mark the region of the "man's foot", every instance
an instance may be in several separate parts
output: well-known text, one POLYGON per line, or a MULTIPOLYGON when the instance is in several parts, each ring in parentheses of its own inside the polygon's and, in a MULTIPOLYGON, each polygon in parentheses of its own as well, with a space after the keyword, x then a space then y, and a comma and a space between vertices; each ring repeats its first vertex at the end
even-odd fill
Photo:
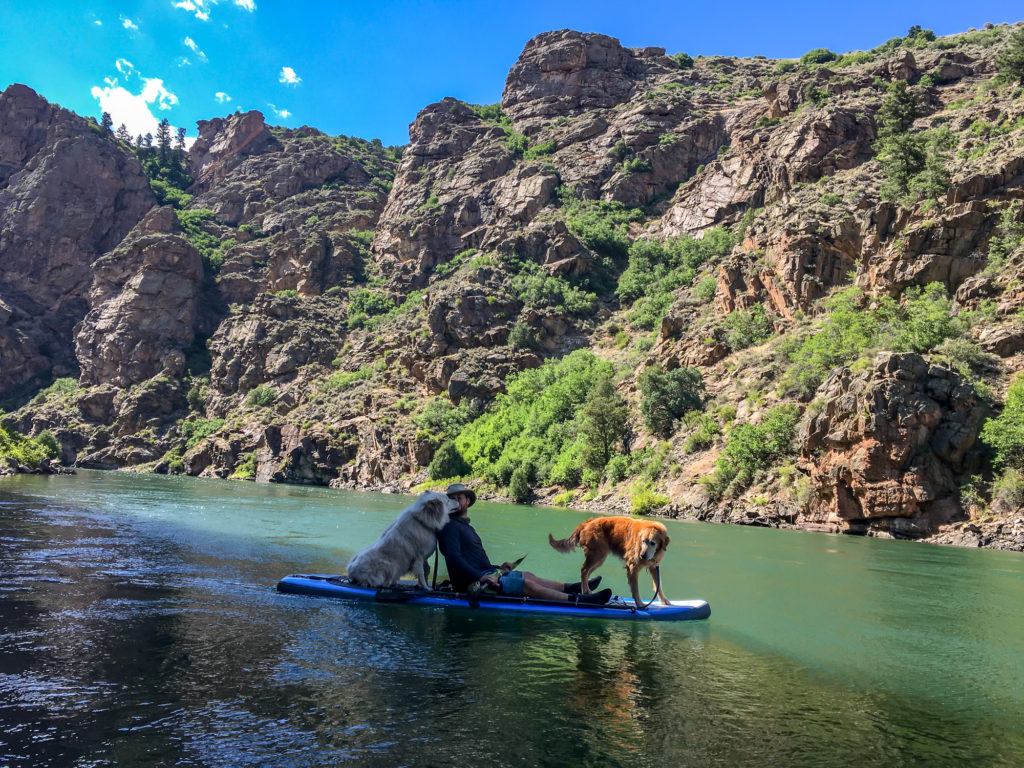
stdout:
MULTIPOLYGON (((581 582, 574 583, 564 583, 562 591, 568 594, 579 594, 581 591, 581 582)), ((588 586, 592 592, 600 583, 602 578, 600 575, 588 581, 588 586)))
POLYGON ((602 605, 608 602, 612 595, 612 591, 609 587, 598 592, 587 595, 575 595, 570 598, 570 602, 578 605, 587 604, 593 604, 602 605))

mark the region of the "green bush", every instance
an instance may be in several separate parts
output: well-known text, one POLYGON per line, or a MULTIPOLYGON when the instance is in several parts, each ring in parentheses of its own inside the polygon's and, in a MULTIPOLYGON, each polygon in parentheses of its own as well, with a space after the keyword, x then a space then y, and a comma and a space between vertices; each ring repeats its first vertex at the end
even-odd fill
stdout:
POLYGON ((370 317, 387 313, 394 309, 396 305, 394 300, 382 292, 363 288, 357 288, 350 293, 349 315, 362 314, 370 317))
POLYGON ((997 58, 997 65, 1000 79, 1004 82, 1016 83, 1024 85, 1024 27, 1019 27, 1011 36, 1008 45, 997 58))
POLYGON ((491 409, 460 431, 455 443, 475 475, 484 477, 498 485, 507 485, 515 468, 526 465, 539 484, 576 485, 582 477, 582 445, 577 433, 583 407, 599 379, 612 373, 612 364, 597 359, 589 350, 578 350, 559 360, 547 362, 539 368, 523 371, 508 378, 506 394, 499 394, 491 409))
POLYGON ((725 326, 728 330, 726 341, 731 350, 735 351, 764 342, 774 334, 774 326, 761 304, 756 304, 749 310, 741 309, 731 312, 725 319, 725 326))
POLYGON ((785 59, 777 62, 774 66, 773 70, 775 74, 784 74, 792 71, 796 69, 798 65, 797 61, 789 59, 785 59))
POLYGON ((508 340, 508 344, 515 349, 535 349, 538 344, 535 331, 527 323, 520 321, 515 324, 510 332, 508 340))
POLYGON ((556 148, 556 143, 552 140, 534 146, 524 151, 523 156, 525 160, 532 160, 542 156, 553 154, 556 148))
POLYGON ((522 271, 512 279, 512 287, 520 301, 530 307, 551 307, 576 315, 587 315, 593 312, 597 295, 582 290, 571 284, 564 278, 548 274, 532 262, 525 262, 522 271))
POLYGON ((634 484, 630 491, 631 505, 631 513, 637 515, 647 515, 652 513, 668 504, 669 500, 667 496, 657 493, 651 488, 649 484, 639 482, 634 484))
POLYGON ((463 476, 469 473, 470 468, 456 447, 453 441, 449 440, 441 444, 428 466, 428 477, 432 480, 437 480, 463 476))
POLYGON ((998 469, 1007 468, 1018 470, 1024 468, 1024 377, 1019 377, 1010 384, 1002 411, 997 417, 988 419, 981 432, 981 439, 994 450, 993 462, 998 469))
POLYGON ((255 452, 250 452, 238 465, 228 479, 246 479, 250 480, 256 478, 257 458, 255 452))
POLYGON ((249 391, 245 401, 247 406, 266 407, 274 403, 277 398, 277 393, 273 386, 261 384, 249 391))
POLYGON ((641 374, 639 384, 642 396, 640 409, 648 428, 653 434, 666 438, 674 432, 677 421, 690 411, 699 410, 703 404, 704 383, 699 369, 681 367, 667 372, 657 364, 650 367, 641 374))
POLYGON ((818 48, 807 52, 800 58, 799 62, 801 66, 806 67, 827 63, 838 59, 837 54, 825 48, 818 48))
POLYGON ((587 400, 579 414, 579 436, 582 443, 582 458, 585 466, 601 473, 624 441, 628 419, 628 409, 625 400, 614 388, 610 374, 599 376, 592 388, 587 400))
POLYGON ((684 453, 689 454, 710 448, 717 436, 721 434, 721 428, 717 420, 713 416, 706 414, 701 414, 695 430, 684 439, 682 448, 684 453))
POLYGON ((673 58, 680 69, 684 69, 693 68, 694 60, 691 56, 683 52, 673 54, 671 58, 673 58))
POLYGON ((791 446, 799 413, 795 405, 783 405, 768 411, 759 425, 746 423, 735 426, 730 433, 722 452, 717 460, 714 473, 701 481, 711 495, 716 498, 731 490, 741 490, 752 482, 757 471, 768 469, 791 452, 791 446))
POLYGON ((528 476, 525 467, 519 466, 513 471, 508 487, 508 492, 515 502, 520 503, 525 502, 528 498, 531 491, 528 476))
POLYGON ((416 426, 441 442, 454 439, 461 429, 478 415, 472 408, 469 400, 464 400, 456 407, 445 397, 433 399, 424 405, 421 411, 412 417, 412 421, 416 426))
POLYGON ((355 371, 349 372, 338 371, 326 380, 321 388, 325 391, 342 391, 350 387, 357 382, 371 378, 375 371, 374 365, 364 365, 355 371))
POLYGON ((557 192, 566 218, 566 223, 571 232, 590 248, 602 254, 617 258, 626 257, 630 242, 628 235, 628 223, 643 220, 643 213, 638 209, 627 209, 622 203, 587 200, 581 200, 573 189, 563 187, 557 192))
POLYGON ((45 431, 34 439, 23 436, 13 429, 0 424, 0 459, 8 458, 34 469, 39 467, 40 463, 47 458, 56 458, 59 454, 59 446, 52 433, 45 431))
POLYGON ((187 420, 181 423, 180 428, 181 435, 187 439, 185 450, 186 452, 191 450, 201 442, 221 429, 225 422, 224 418, 212 419, 208 420, 206 419, 199 418, 192 420, 187 420))

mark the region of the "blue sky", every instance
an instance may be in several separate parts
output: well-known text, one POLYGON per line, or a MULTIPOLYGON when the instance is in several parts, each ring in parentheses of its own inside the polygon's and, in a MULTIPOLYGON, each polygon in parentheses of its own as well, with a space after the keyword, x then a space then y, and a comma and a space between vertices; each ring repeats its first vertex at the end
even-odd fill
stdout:
POLYGON ((195 136, 195 121, 249 109, 262 110, 270 123, 295 127, 308 124, 330 133, 381 139, 386 144, 406 144, 409 124, 423 106, 450 95, 476 104, 499 101, 507 72, 530 37, 547 30, 569 28, 612 35, 628 46, 664 46, 670 54, 797 57, 811 48, 824 47, 841 52, 871 48, 917 24, 943 34, 1024 18, 1021 2, 963 1, 898 2, 871 0, 841 5, 828 2, 666 2, 533 2, 398 2, 286 2, 267 0, 144 0, 140 2, 0 0, 0 89, 14 82, 26 83, 48 99, 84 115, 98 116, 105 109, 136 134, 153 130, 163 116, 195 136))

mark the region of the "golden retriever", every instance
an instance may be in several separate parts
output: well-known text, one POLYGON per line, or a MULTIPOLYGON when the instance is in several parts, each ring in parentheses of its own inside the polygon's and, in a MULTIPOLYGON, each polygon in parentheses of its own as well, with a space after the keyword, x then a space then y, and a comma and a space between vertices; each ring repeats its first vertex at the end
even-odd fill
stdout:
MULTIPOLYGON (((549 532, 549 541, 552 547, 561 553, 568 553, 581 546, 585 555, 585 561, 581 570, 581 590, 584 595, 589 593, 587 582, 591 574, 602 565, 609 552, 624 560, 628 581, 634 602, 639 607, 644 604, 639 595, 638 576, 641 569, 647 569, 652 576, 660 564, 670 540, 666 528, 662 523, 620 516, 590 518, 575 528, 568 538, 556 541, 549 532)), ((660 587, 660 578, 654 581, 660 603, 670 604, 660 587)))

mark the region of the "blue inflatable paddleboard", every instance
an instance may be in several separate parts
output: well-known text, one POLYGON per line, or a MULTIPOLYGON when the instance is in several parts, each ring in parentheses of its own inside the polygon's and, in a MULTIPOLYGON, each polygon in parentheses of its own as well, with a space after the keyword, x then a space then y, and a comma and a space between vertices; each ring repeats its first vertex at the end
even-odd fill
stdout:
MULTIPOLYGON (((710 606, 705 600, 672 601, 670 605, 652 603, 647 609, 638 610, 631 599, 615 597, 605 605, 582 604, 578 606, 568 603, 524 597, 514 597, 484 594, 479 597, 478 610, 489 612, 540 615, 556 617, 595 618, 620 620, 675 621, 707 619, 710 615, 710 606)), ((457 608, 472 608, 467 595, 441 590, 422 590, 413 582, 400 582, 398 586, 381 590, 375 590, 354 585, 344 576, 316 574, 298 574, 284 577, 277 585, 279 592, 371 602, 399 603, 418 606, 433 606, 457 608)))

